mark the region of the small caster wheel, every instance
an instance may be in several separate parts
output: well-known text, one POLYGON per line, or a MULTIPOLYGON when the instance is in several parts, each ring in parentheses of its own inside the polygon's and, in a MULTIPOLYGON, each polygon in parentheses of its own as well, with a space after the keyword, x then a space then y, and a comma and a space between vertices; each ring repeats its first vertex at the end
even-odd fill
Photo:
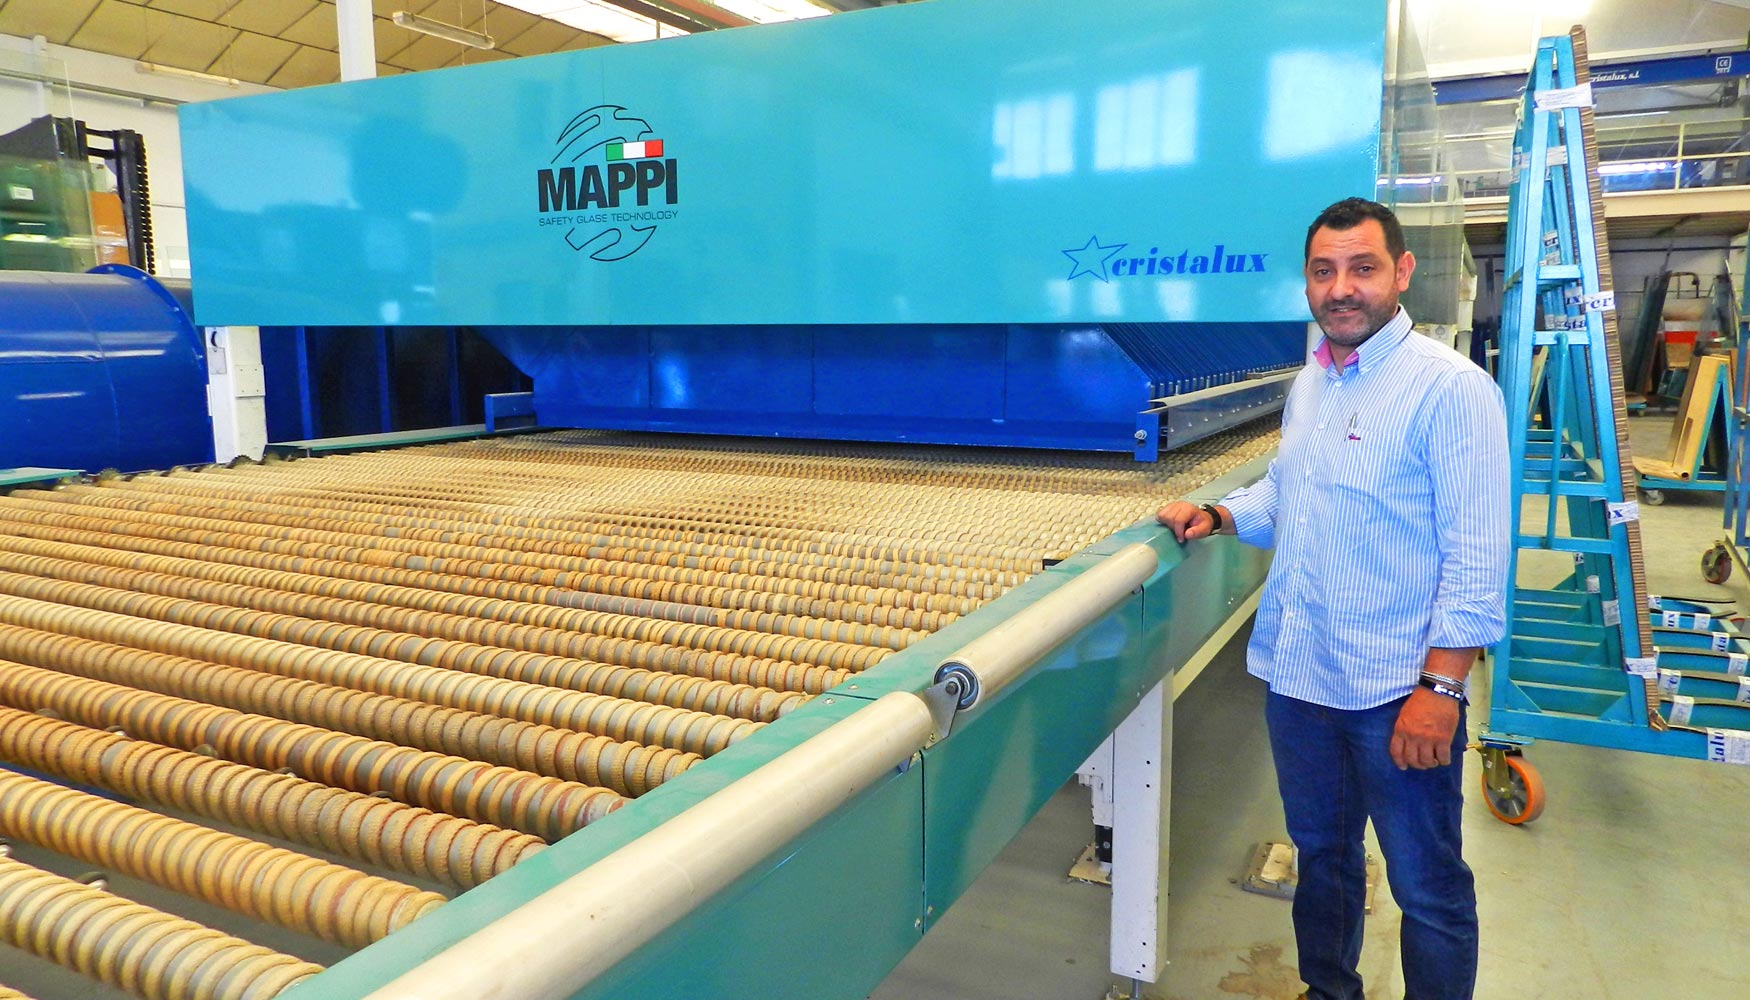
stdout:
POLYGON ((1481 783, 1485 804, 1496 818, 1510 825, 1524 825, 1540 817, 1545 801, 1543 785, 1537 770, 1516 751, 1484 746, 1482 750, 1484 765, 1481 783))
POLYGON ((1717 544, 1702 555, 1701 568, 1703 577, 1709 584, 1724 584, 1731 575, 1733 567, 1731 553, 1723 544, 1717 544))
POLYGON ((1651 488, 1642 488, 1640 492, 1640 497, 1641 501, 1650 506, 1659 506, 1664 504, 1666 499, 1665 491, 1661 489, 1651 488))

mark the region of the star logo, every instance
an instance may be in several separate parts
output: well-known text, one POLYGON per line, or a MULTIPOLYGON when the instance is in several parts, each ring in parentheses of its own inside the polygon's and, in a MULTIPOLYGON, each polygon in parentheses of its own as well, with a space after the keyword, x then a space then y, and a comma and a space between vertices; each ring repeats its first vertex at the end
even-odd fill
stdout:
POLYGON ((1073 262, 1073 266, 1067 280, 1072 280, 1084 274, 1094 275, 1103 282, 1108 282, 1107 263, 1128 244, 1101 245, 1096 237, 1092 235, 1085 245, 1077 249, 1067 249, 1060 251, 1073 262))

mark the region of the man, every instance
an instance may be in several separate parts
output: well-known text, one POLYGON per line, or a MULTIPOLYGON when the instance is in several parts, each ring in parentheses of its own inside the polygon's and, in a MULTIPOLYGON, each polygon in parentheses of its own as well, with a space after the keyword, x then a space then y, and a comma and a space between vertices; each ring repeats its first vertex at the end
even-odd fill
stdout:
POLYGON ((1403 911, 1401 955, 1407 1000, 1460 1000, 1474 994, 1478 936, 1473 876, 1461 857, 1460 815, 1466 681, 1479 650, 1502 636, 1509 527, 1505 421, 1500 391, 1483 371, 1449 348, 1411 332, 1411 320, 1398 304, 1416 266, 1396 218, 1385 206, 1353 197, 1330 206, 1310 225, 1305 248, 1306 298, 1324 336, 1287 395, 1280 449, 1265 478, 1214 505, 1168 504, 1157 516, 1183 542, 1230 530, 1246 543, 1276 549, 1248 648, 1248 671, 1268 682, 1266 718, 1289 834, 1299 850, 1299 881, 1292 912, 1307 1000, 1359 1000, 1365 874, 1363 834, 1370 817, 1378 835, 1393 896, 1403 911))

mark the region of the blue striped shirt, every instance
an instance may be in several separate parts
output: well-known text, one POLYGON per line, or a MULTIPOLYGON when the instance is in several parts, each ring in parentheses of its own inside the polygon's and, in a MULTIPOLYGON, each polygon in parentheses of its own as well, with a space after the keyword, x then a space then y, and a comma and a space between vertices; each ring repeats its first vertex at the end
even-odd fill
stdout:
POLYGON ((1502 636, 1509 537, 1509 473, 1503 402, 1498 386, 1478 367, 1446 346, 1411 332, 1411 320, 1401 311, 1340 366, 1331 365, 1325 344, 1296 378, 1286 400, 1281 445, 1264 478, 1223 498, 1242 542, 1276 550, 1248 647, 1248 669, 1282 695, 1348 711, 1371 708, 1412 692, 1430 647, 1488 647, 1502 636))

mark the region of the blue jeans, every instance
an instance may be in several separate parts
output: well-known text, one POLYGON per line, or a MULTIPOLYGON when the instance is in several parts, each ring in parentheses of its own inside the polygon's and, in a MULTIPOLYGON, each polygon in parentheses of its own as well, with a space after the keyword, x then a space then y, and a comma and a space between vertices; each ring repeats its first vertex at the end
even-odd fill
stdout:
POLYGON ((1312 1000, 1363 1000, 1363 985, 1357 969, 1363 941, 1365 874, 1364 830, 1370 817, 1378 836, 1393 897, 1403 912, 1400 945, 1406 1000, 1468 1000, 1473 996, 1478 954, 1478 928, 1473 875, 1461 856, 1462 761, 1466 739, 1463 713, 1453 740, 1452 765, 1428 770, 1399 770, 1389 757, 1389 744, 1404 698, 1361 712, 1332 709, 1270 692, 1266 703, 1266 717, 1289 834, 1299 850, 1299 881, 1292 907, 1301 974, 1312 1000))

